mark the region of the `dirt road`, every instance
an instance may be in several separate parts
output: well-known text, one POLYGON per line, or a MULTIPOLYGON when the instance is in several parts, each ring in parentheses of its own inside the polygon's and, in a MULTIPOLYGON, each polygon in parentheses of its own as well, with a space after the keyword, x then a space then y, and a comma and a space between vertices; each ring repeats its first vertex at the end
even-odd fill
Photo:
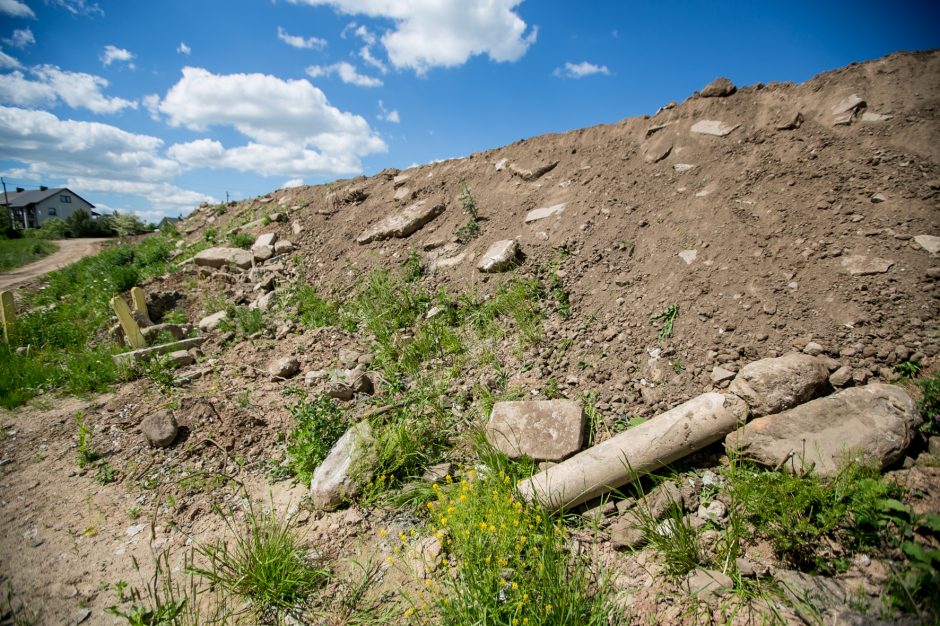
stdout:
POLYGON ((5 290, 17 287, 49 272, 66 266, 86 256, 96 253, 109 238, 86 238, 84 239, 74 239, 55 241, 60 246, 58 251, 36 262, 5 272, 0 272, 0 290, 5 290))

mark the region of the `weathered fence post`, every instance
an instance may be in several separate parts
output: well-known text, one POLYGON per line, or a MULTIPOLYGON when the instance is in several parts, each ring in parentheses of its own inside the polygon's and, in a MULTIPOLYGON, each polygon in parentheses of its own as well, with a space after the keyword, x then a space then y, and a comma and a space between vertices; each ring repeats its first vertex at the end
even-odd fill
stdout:
POLYGON ((118 318, 127 339, 132 348, 139 349, 146 347, 146 342, 127 304, 120 295, 113 297, 110 301, 111 306, 118 318))
POLYGON ((12 293, 8 291, 2 291, 0 294, 0 323, 2 321, 4 340, 9 343, 16 321, 16 315, 12 293))

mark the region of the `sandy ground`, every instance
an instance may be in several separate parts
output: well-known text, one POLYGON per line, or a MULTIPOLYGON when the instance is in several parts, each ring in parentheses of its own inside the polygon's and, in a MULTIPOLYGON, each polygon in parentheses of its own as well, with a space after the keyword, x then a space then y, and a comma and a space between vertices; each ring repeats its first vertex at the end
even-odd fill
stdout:
POLYGON ((88 238, 84 239, 60 240, 55 243, 60 246, 58 251, 36 262, 5 272, 0 273, 0 289, 4 290, 18 287, 49 272, 62 268, 84 257, 96 253, 109 238, 88 238))

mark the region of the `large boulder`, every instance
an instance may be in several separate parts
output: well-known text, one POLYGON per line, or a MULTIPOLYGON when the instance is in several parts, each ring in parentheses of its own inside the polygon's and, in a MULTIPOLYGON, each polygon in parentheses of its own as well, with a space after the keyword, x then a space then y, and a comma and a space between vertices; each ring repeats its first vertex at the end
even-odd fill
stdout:
POLYGON ((736 87, 730 79, 723 77, 719 77, 707 85, 701 90, 700 95, 703 97, 724 97, 732 95, 736 91, 736 87))
POLYGON ((494 405, 485 432, 487 441, 497 449, 514 459, 526 455, 537 461, 560 461, 578 452, 583 445, 586 419, 582 406, 577 402, 569 400, 499 402, 494 405))
POLYGON ((728 451, 770 467, 782 466, 797 474, 813 466, 821 476, 834 476, 846 461, 857 460, 874 463, 883 468, 900 459, 912 440, 915 428, 922 421, 912 399, 901 387, 877 383, 847 389, 830 396, 817 399, 783 412, 756 419, 726 437, 725 446, 728 451))
POLYGON ((430 203, 426 200, 421 200, 407 207, 401 211, 385 218, 363 232, 357 239, 358 244, 364 244, 374 241, 379 241, 391 238, 404 238, 414 233, 443 212, 446 207, 440 203, 430 203))
POLYGON ((363 420, 350 428, 334 445, 325 459, 315 470, 311 480, 310 495, 313 504, 317 509, 327 511, 335 510, 342 503, 358 495, 361 484, 365 483, 371 470, 374 440, 370 424, 367 420, 363 420))
POLYGON ((791 353, 781 357, 758 360, 742 367, 728 388, 729 392, 745 400, 753 417, 758 417, 782 411, 807 401, 825 392, 828 386, 829 372, 823 360, 809 355, 797 353, 791 353))
POLYGON ((214 268, 221 268, 230 265, 234 265, 242 269, 247 269, 251 268, 254 258, 251 252, 239 248, 223 247, 214 247, 203 250, 196 254, 193 260, 195 265, 214 268))

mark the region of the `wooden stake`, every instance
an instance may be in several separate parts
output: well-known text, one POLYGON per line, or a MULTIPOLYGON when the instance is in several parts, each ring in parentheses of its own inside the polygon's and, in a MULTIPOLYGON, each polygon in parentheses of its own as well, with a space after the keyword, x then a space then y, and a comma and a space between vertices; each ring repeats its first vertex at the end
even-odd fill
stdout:
POLYGON ((114 296, 110 302, 111 306, 118 318, 130 345, 135 349, 140 349, 146 347, 146 342, 132 313, 126 302, 119 296, 114 296))

